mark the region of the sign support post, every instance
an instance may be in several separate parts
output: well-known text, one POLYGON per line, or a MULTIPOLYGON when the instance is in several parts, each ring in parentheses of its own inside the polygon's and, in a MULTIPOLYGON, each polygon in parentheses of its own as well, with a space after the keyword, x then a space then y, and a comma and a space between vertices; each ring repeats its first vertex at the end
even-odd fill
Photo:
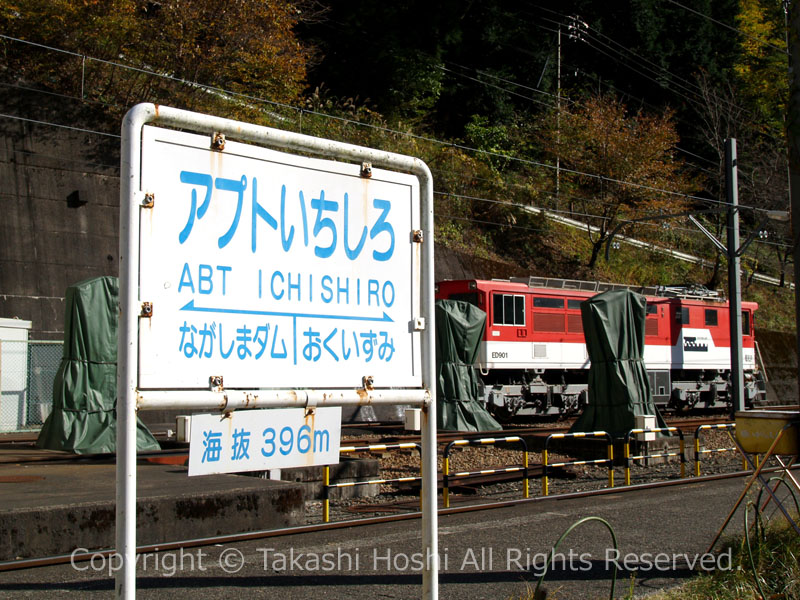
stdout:
POLYGON ((120 314, 118 352, 117 497, 116 547, 120 563, 115 586, 116 598, 136 598, 136 414, 138 410, 185 409, 227 412, 243 408, 350 406, 373 404, 404 404, 423 407, 422 458, 423 600, 438 599, 438 567, 433 242, 433 184, 430 170, 420 159, 151 104, 137 104, 126 114, 122 126, 120 236, 120 314), (257 266, 270 263, 253 259, 243 231, 225 251, 204 259, 196 275, 198 297, 187 259, 183 273, 174 271, 174 248, 194 257, 198 247, 182 246, 192 231, 219 224, 219 218, 202 218, 208 210, 229 210, 238 191, 238 207, 229 230, 212 244, 222 249, 230 243, 240 219, 252 219, 252 255, 256 252, 257 226, 267 232, 258 241, 282 243, 284 254, 292 250, 292 265, 304 264, 308 292, 301 297, 301 274, 275 270, 265 282, 257 266), (289 229, 284 218, 284 189, 273 194, 270 206, 258 199, 257 182, 263 191, 272 180, 283 178, 281 167, 297 182, 303 219, 289 229), (360 260, 386 261, 377 272, 409 272, 410 281, 397 286, 374 279, 334 279, 328 273, 362 272, 360 260), (246 342, 255 343, 261 332, 260 354, 278 360, 267 381, 258 380, 246 342), (249 285, 258 289, 257 304, 230 306, 245 295, 237 287, 226 297, 226 286, 241 285, 234 274, 247 272, 249 285), (217 341, 223 360, 211 357, 215 346, 196 348, 191 335, 217 341), (309 225, 303 191, 316 196, 310 202, 315 247, 309 246, 309 225), (373 389, 371 373, 363 373, 361 388, 351 384, 353 368, 377 370, 373 389), (171 147, 160 161, 147 155, 159 143, 171 147), (267 148, 334 158, 337 162, 283 154, 267 148), (149 172, 162 164, 171 170, 165 183, 149 172), (213 269, 221 275, 221 294, 211 295, 213 269), (296 292, 293 305, 265 306, 263 302, 280 300, 296 292), (192 146, 198 137, 185 131, 204 133, 211 146, 192 146), (328 258, 338 249, 348 257, 329 260, 321 271, 319 257, 328 258), (339 247, 332 215, 344 222, 339 247), (348 189, 354 206, 360 198, 364 205, 348 214, 348 189), (393 170, 360 184, 377 168, 393 170), (158 248, 167 221, 169 247, 158 248), (324 199, 328 187, 337 189, 337 201, 324 199), (168 351, 178 356, 174 364, 163 364, 168 351), (363 312, 379 303, 384 315, 363 312), (213 194, 227 194, 225 202, 210 202, 213 194), (175 214, 184 222, 188 211, 190 220, 174 229, 175 214), (395 189, 404 190, 407 207, 402 194, 386 201, 395 189), (268 210, 276 214, 280 203, 280 229, 268 210), (225 136, 237 140, 225 152, 225 136), (303 375, 303 389, 291 380, 303 375), (360 352, 361 362, 345 360, 360 352), (209 262, 221 255, 229 262, 209 262), (153 194, 153 185, 167 191, 153 194), (196 168, 175 166, 182 161, 196 168), (278 289, 286 277, 289 287, 278 289), (401 225, 393 230, 391 217, 401 225), (267 285, 272 297, 261 293, 267 285), (412 223, 414 231, 401 230, 412 223), (247 189, 246 209, 241 211, 247 189))

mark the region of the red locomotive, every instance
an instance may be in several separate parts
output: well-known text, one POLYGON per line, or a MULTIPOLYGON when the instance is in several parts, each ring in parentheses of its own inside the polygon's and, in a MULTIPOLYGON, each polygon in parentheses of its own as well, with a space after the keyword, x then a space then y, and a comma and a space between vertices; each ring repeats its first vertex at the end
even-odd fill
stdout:
MULTIPOLYGON (((730 341, 728 303, 721 301, 718 294, 701 287, 661 287, 639 288, 602 283, 532 277, 528 279, 494 280, 448 280, 437 283, 436 299, 466 300, 487 312, 487 321, 476 365, 483 380, 483 400, 491 411, 502 420, 515 415, 569 414, 577 412, 585 404, 589 365, 581 321, 580 303, 599 292, 620 287, 629 287, 647 297, 647 307, 644 356, 654 401, 659 407, 681 410, 730 407, 730 341)), ((759 307, 756 303, 742 302, 743 362, 746 404, 751 405, 760 393, 753 325, 753 313, 759 307)))

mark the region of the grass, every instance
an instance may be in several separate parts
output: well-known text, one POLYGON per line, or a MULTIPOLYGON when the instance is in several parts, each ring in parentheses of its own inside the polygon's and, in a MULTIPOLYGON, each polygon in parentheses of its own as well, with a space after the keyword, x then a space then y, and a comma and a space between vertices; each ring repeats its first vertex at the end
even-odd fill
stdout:
MULTIPOLYGON (((752 528, 750 535, 750 551, 744 536, 727 540, 720 552, 731 555, 730 568, 706 574, 700 574, 678 587, 648 595, 646 600, 800 600, 800 535, 779 515, 761 529, 752 528)), ((563 597, 557 592, 550 594, 541 590, 534 595, 534 586, 527 584, 526 589, 518 596, 514 596, 509 600, 557 600, 563 597)), ((618 579, 615 598, 634 599, 635 577, 631 576, 631 580, 618 579)))
POLYGON ((740 600, 764 598, 762 590, 767 599, 795 600, 800 598, 800 537, 782 517, 775 517, 763 532, 751 531, 752 563, 744 537, 729 542, 722 551, 732 550, 732 569, 705 575, 700 575, 678 588, 647 597, 651 600, 740 600))
MULTIPOLYGON (((707 284, 713 273, 710 268, 679 261, 667 256, 624 244, 618 249, 611 249, 608 262, 602 253, 593 269, 588 269, 585 262, 592 250, 585 232, 551 222, 546 236, 533 243, 535 258, 528 262, 521 257, 510 257, 523 266, 527 267, 532 275, 613 282, 647 286, 692 283, 707 284)), ((756 301, 760 305, 755 317, 756 329, 795 333, 795 306, 794 291, 787 286, 782 288, 757 282, 750 282, 743 272, 741 291, 743 301, 756 301)), ((727 297, 727 266, 722 262, 719 284, 714 287, 727 297)))

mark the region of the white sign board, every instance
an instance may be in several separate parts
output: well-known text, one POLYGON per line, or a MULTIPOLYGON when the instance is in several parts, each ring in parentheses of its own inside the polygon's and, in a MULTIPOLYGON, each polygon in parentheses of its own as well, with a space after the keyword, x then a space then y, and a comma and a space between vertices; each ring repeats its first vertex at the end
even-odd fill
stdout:
POLYGON ((364 376, 372 376, 376 387, 421 387, 420 333, 413 325, 420 316, 420 247, 411 232, 420 228, 419 183, 414 175, 374 169, 371 178, 362 177, 360 165, 309 158, 229 141, 222 152, 210 149, 210 137, 149 126, 143 128, 141 187, 154 198, 152 207, 141 209, 139 301, 152 304, 152 315, 139 319, 139 389, 208 389, 213 377, 222 377, 224 388, 251 389, 278 388, 358 388, 364 376))
POLYGON ((218 414, 193 415, 191 422, 191 438, 189 458, 189 476, 200 475, 242 472, 339 463, 341 420, 341 407, 320 407, 308 414, 302 408, 238 411, 222 415, 218 414))

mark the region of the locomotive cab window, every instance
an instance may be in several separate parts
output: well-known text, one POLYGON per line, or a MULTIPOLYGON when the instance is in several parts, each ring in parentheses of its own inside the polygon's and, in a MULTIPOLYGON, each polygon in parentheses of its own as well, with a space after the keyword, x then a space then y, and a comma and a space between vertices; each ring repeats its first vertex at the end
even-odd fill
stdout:
POLYGON ((675 310, 675 319, 678 324, 689 325, 689 307, 682 307, 675 310))
POLYGON ((705 312, 705 326, 718 326, 718 315, 716 309, 705 309, 704 314, 705 312))
POLYGON ((502 325, 525 326, 525 297, 521 295, 501 294, 493 294, 493 325, 502 325))
POLYGON ((742 311, 742 335, 748 336, 751 334, 750 329, 750 311, 742 311))
POLYGON ((657 305, 649 303, 647 303, 646 306, 646 315, 657 315, 658 311, 658 309, 657 305))

